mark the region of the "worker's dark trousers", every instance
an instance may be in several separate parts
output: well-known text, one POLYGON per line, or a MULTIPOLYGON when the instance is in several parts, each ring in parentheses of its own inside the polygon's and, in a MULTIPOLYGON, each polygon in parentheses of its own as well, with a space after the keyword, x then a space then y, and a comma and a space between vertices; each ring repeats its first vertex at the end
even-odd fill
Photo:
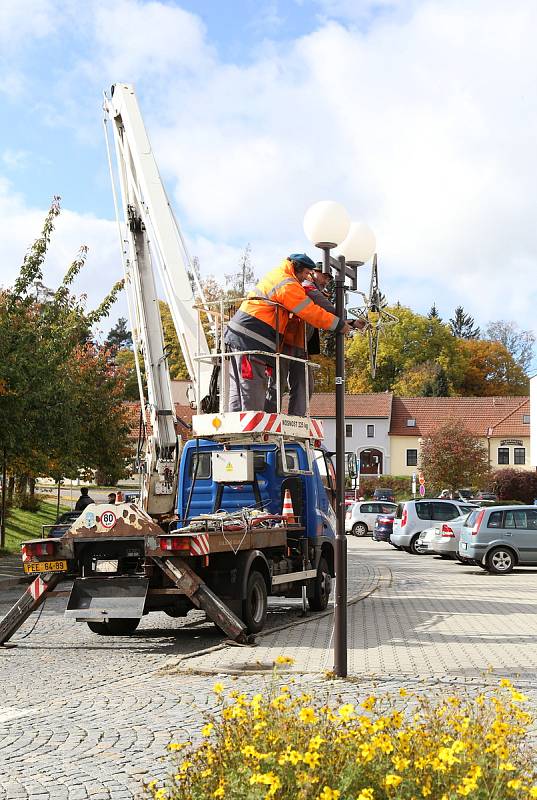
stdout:
MULTIPOLYGON (((288 415, 306 416, 306 389, 305 366, 304 362, 291 361, 280 357, 280 396, 282 401, 285 393, 289 392, 288 415)), ((277 399, 275 369, 268 382, 265 407, 265 411, 271 413, 277 412, 277 399)), ((310 400, 314 387, 313 368, 308 367, 309 395, 310 400)))
POLYGON ((228 411, 263 411, 265 406, 265 399, 267 387, 266 365, 254 357, 250 356, 250 361, 252 372, 252 378, 244 378, 241 369, 241 362, 242 356, 234 356, 230 358, 229 381, 229 392, 228 411))

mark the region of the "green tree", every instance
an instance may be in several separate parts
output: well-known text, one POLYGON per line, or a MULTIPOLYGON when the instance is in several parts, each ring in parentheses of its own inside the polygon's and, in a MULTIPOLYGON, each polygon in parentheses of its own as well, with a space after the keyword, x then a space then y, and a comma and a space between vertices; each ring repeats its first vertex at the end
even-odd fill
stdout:
POLYGON ((471 486, 480 487, 486 485, 490 475, 490 470, 487 450, 480 438, 471 433, 460 421, 451 420, 437 428, 435 432, 423 440, 420 456, 419 468, 424 473, 426 485, 436 489, 447 488, 454 492, 462 487, 471 486))
MULTIPOLYGON (((368 336, 356 335, 347 341, 346 350, 348 391, 357 393, 386 391, 391 390, 398 394, 406 394, 405 383, 418 367, 424 365, 435 365, 445 371, 449 384, 454 385, 462 379, 463 358, 457 346, 457 341, 453 336, 448 326, 437 319, 418 314, 403 306, 397 305, 386 309, 398 317, 398 322, 385 328, 381 333, 379 342, 376 378, 371 377, 368 360, 369 356, 368 336)), ((422 387, 432 375, 431 367, 428 366, 419 382, 422 387)), ((373 323, 377 318, 372 314, 373 323)))
POLYGON ((480 331, 479 327, 474 327, 474 320, 472 316, 464 312, 463 306, 458 306, 455 310, 455 314, 454 318, 450 319, 450 325, 453 335, 458 338, 467 339, 478 339, 480 335, 480 331))
POLYGON ((436 366, 434 377, 425 384, 423 391, 423 396, 440 397, 447 397, 449 394, 449 385, 447 375, 445 369, 440 366, 436 366))
POLYGON ((253 288, 257 281, 251 261, 251 247, 248 243, 240 257, 237 272, 225 275, 226 281, 226 286, 228 287, 227 294, 231 297, 244 297, 247 293, 249 289, 253 288))
POLYGON ((427 315, 429 319, 437 319, 440 321, 442 321, 437 309, 436 305, 434 302, 433 304, 427 315))
POLYGON ((133 344, 132 335, 131 331, 127 327, 127 322, 126 318, 120 317, 117 323, 109 332, 105 341, 106 347, 119 349, 126 348, 131 348, 133 344))
MULTIPOLYGON (((65 474, 98 459, 95 454, 100 444, 98 433, 92 442, 85 436, 93 416, 90 405, 97 402, 101 394, 108 395, 111 403, 117 398, 116 385, 120 385, 122 376, 109 365, 109 352, 92 344, 92 327, 108 313, 123 282, 117 284, 96 310, 86 313, 82 299, 73 295, 69 286, 85 264, 87 248, 82 247, 67 272, 60 286, 54 291, 43 286, 42 268, 54 226, 54 221, 60 211, 59 198, 55 199, 47 216, 41 235, 28 251, 14 286, 0 293, 0 416, 3 423, 0 427, 0 448, 6 451, 11 475, 19 475, 21 486, 31 485, 35 476, 65 474), (78 354, 92 346, 102 353, 88 379, 78 354), (85 440, 87 449, 82 453, 81 446, 85 440)), ((114 429, 119 416, 109 414, 98 419, 103 429, 114 429)))

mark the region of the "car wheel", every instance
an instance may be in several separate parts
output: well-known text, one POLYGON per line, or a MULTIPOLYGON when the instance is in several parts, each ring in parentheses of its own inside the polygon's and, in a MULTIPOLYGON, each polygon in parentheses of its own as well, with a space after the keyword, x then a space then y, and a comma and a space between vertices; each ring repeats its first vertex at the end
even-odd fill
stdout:
POLYGON ((512 571, 515 563, 514 555, 512 551, 504 547, 494 547, 488 554, 486 560, 486 567, 488 571, 494 574, 507 574, 512 571))
POLYGON ((317 575, 315 579, 313 595, 308 598, 308 604, 311 611, 323 611, 327 608, 331 590, 331 577, 327 561, 324 557, 321 557, 317 569, 317 575))
POLYGON ((421 555, 422 554, 420 550, 418 548, 419 536, 419 532, 412 537, 408 550, 411 554, 417 555, 421 555))
POLYGON ((247 627, 249 633, 257 633, 261 631, 264 626, 267 613, 267 589, 265 581, 262 574, 255 570, 250 573, 247 585, 246 596, 242 604, 242 617, 247 627))
POLYGON ((94 633, 105 636, 125 636, 130 635, 135 632, 141 620, 138 618, 126 618, 124 619, 111 619, 100 622, 88 621, 87 624, 90 630, 94 633))
POLYGON ((361 537, 366 535, 368 531, 367 526, 362 522, 358 522, 353 525, 352 530, 352 534, 356 536, 360 536, 361 537))

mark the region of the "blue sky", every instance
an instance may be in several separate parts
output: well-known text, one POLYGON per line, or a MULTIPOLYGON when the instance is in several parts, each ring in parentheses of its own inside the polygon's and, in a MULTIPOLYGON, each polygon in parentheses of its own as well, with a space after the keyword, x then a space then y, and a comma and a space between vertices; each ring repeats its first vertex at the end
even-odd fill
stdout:
MULTIPOLYGON (((264 272, 288 252, 309 248, 301 228, 304 211, 318 199, 339 199, 354 218, 366 220, 376 231, 382 287, 386 295, 425 313, 434 301, 446 319, 460 303, 482 326, 494 319, 514 319, 524 328, 534 328, 537 228, 535 224, 537 68, 533 34, 537 27, 537 5, 531 0, 414 0, 289 0, 282 2, 183 0, 2 0, 0 16, 0 284, 12 282, 27 245, 34 239, 52 194, 61 194, 63 209, 44 279, 53 286, 82 242, 90 245, 88 264, 76 287, 94 304, 121 273, 102 127, 101 94, 114 81, 134 82, 156 157, 192 255, 199 256, 204 274, 232 273, 247 242, 258 274, 264 272)), ((368 285, 368 272, 363 270, 362 287, 368 285)))

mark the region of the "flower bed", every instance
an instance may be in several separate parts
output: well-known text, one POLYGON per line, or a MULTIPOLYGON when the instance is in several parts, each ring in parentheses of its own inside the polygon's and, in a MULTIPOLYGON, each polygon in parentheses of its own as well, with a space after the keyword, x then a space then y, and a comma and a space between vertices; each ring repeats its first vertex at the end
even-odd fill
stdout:
POLYGON ((276 676, 267 692, 248 697, 235 691, 226 692, 222 683, 214 686, 221 710, 202 727, 202 743, 180 742, 169 744, 172 773, 162 787, 152 780, 146 789, 152 800, 208 800, 213 797, 233 800, 413 800, 426 797, 432 800, 504 800, 537 797, 537 786, 532 754, 525 744, 532 718, 524 709, 525 697, 505 679, 497 688, 472 696, 458 693, 432 700, 400 688, 399 696, 373 695, 356 703, 318 704, 310 694, 298 693, 276 676))

